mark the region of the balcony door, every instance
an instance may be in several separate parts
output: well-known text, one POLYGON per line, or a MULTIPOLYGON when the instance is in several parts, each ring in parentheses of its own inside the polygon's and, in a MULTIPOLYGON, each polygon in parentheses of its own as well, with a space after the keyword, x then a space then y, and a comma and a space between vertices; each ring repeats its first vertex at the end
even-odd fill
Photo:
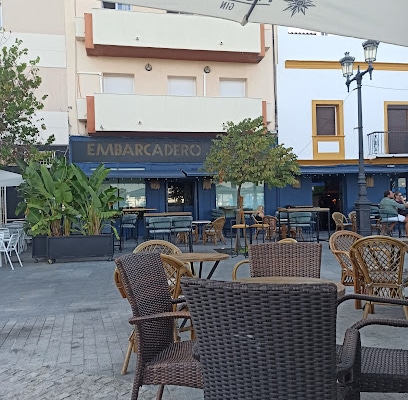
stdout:
POLYGON ((404 154, 408 153, 408 104, 398 103, 400 104, 391 104, 387 105, 388 138, 388 154, 404 154))

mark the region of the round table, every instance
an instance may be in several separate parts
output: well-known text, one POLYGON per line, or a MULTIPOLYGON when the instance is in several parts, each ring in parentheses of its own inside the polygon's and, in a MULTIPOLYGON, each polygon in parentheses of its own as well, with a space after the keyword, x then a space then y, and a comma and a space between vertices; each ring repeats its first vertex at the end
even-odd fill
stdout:
POLYGON ((271 276, 267 277, 255 277, 238 279, 237 282, 248 283, 273 284, 319 284, 332 283, 336 284, 337 288, 338 298, 340 298, 345 295, 345 286, 339 282, 336 282, 331 280, 319 278, 297 277, 275 276, 271 276))
POLYGON ((192 273, 194 274, 194 270, 193 263, 196 262, 200 262, 200 265, 198 277, 201 278, 202 276, 202 268, 203 262, 208 261, 215 261, 212 268, 206 279, 210 279, 215 271, 220 261, 224 260, 229 258, 229 255, 224 253, 210 252, 205 252, 201 253, 197 252, 192 252, 190 253, 186 253, 172 254, 172 258, 173 257, 183 262, 189 262, 191 266, 192 273))

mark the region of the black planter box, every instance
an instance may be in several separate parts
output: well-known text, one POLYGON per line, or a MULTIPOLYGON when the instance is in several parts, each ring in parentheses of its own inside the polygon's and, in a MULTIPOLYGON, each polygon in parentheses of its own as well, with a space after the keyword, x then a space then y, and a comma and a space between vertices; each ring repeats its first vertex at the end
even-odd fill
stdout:
POLYGON ((39 257, 40 258, 46 258, 47 256, 47 237, 45 236, 33 236, 32 239, 32 256, 35 262, 38 262, 39 257))
POLYGON ((33 258, 47 257, 49 263, 53 263, 58 259, 95 257, 107 257, 109 261, 113 259, 114 247, 114 238, 113 234, 103 234, 101 235, 75 235, 55 237, 37 237, 32 239, 39 239, 37 244, 35 246, 33 241, 33 258), (45 252, 43 245, 45 241, 45 252))

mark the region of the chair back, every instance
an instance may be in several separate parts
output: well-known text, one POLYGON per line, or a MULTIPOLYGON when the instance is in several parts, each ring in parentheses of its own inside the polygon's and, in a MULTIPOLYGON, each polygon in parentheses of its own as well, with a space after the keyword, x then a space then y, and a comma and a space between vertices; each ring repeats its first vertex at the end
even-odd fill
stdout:
POLYGON ((177 232, 179 229, 183 231, 185 230, 187 231, 191 229, 193 218, 192 216, 173 216, 172 219, 172 228, 177 232))
POLYGON ((352 231, 344 230, 338 230, 331 235, 329 239, 329 247, 332 253, 340 265, 342 272, 341 283, 350 286, 354 285, 354 268, 350 256, 350 249, 353 244, 358 240, 362 238, 362 236, 352 231))
POLYGON ((289 215, 289 220, 291 224, 310 224, 310 223, 312 219, 312 213, 310 212, 290 212, 289 215))
POLYGON ((142 243, 136 247, 133 251, 133 253, 144 252, 153 252, 161 254, 177 254, 182 253, 181 249, 175 245, 167 241, 163 240, 149 240, 142 243))
POLYGON ((166 229, 170 230, 172 226, 172 217, 151 217, 149 220, 149 225, 150 229, 158 230, 161 229, 166 229))
POLYGON ((164 254, 160 255, 162 261, 168 285, 170 289, 171 296, 174 300, 181 296, 181 278, 184 276, 193 277, 191 270, 182 262, 178 260, 170 255, 164 254))
MULTIPOLYGON (((169 312, 173 310, 170 292, 162 261, 160 255, 156 253, 148 253, 142 252, 125 255, 115 260, 116 265, 120 274, 124 287, 125 292, 132 309, 133 317, 138 317, 160 313, 169 312)), ((138 350, 138 355, 145 360, 153 359, 158 354, 173 342, 174 322, 172 319, 161 319, 158 321, 149 321, 136 325, 137 338, 139 343, 138 350)))
POLYGON ((337 290, 335 284, 297 285, 260 284, 216 281, 189 278, 182 278, 182 288, 187 300, 199 341, 199 356, 203 371, 205 400, 231 399, 240 400, 256 398, 261 399, 294 399, 311 400, 336 399, 336 312, 337 290))
POLYGON ((354 267, 360 271, 364 278, 365 290, 367 294, 383 297, 400 298, 404 298, 403 270, 405 254, 408 250, 408 246, 403 242, 395 238, 377 235, 364 237, 354 242, 350 249, 350 256, 354 267))
POLYGON ((223 228, 225 223, 225 217, 220 217, 218 218, 209 224, 210 225, 210 229, 214 229, 216 231, 222 231, 223 228))
POLYGON ((250 273, 251 277, 274 276, 287 276, 320 278, 321 264, 322 247, 321 243, 303 242, 287 243, 275 242, 267 243, 253 244, 249 246, 249 253, 250 273))
POLYGON ((137 222, 138 214, 124 214, 122 217, 121 222, 121 226, 124 228, 128 227, 133 228, 136 226, 137 222))

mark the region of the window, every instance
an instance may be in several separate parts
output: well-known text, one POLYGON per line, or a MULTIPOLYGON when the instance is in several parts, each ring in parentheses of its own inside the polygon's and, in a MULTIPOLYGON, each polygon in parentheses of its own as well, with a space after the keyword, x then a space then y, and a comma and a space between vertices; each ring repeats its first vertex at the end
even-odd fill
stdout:
MULTIPOLYGON (((255 185, 252 183, 244 183, 241 187, 241 196, 243 196, 243 208, 256 209, 260 205, 264 205, 264 185, 255 185)), ((237 203, 237 187, 229 182, 224 182, 221 184, 216 184, 216 207, 225 206, 229 206, 236 207, 237 203)))
POLYGON ((196 96, 196 79, 187 77, 168 77, 168 95, 181 96, 196 96))
POLYGON ((105 74, 103 76, 103 93, 126 94, 134 94, 134 76, 132 75, 105 74))
POLYGON ((129 11, 131 10, 131 5, 119 3, 109 2, 102 1, 102 7, 106 9, 113 9, 129 11))
POLYGON ((0 1, 0 28, 2 31, 4 27, 3 26, 3 18, 2 5, 2 1, 0 1))
POLYGON ((222 97, 246 97, 246 79, 223 79, 221 78, 219 82, 219 96, 222 97))
POLYGON ((134 178, 130 179, 107 179, 106 183, 106 187, 112 186, 118 188, 118 195, 123 198, 115 208, 121 209, 124 208, 145 207, 146 204, 145 183, 143 179, 137 179, 134 178))
POLYGON ((393 104, 386 104, 387 115, 388 147, 388 154, 400 154, 408 152, 408 145, 407 141, 408 137, 408 104, 400 103, 393 104))
POLYGON ((340 131, 340 127, 342 124, 343 117, 342 108, 342 102, 338 101, 313 101, 313 136, 335 136, 344 134, 340 131))

